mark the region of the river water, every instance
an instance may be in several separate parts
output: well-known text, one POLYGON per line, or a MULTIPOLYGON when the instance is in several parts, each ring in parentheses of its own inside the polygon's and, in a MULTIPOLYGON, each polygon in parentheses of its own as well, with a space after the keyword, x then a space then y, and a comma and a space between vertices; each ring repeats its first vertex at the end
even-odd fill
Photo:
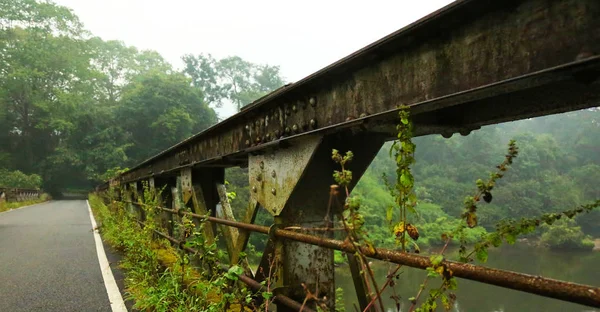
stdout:
MULTIPOLYGON (((486 266, 568 281, 596 286, 600 286, 600 252, 562 252, 519 246, 510 246, 490 251, 486 266)), ((453 312, 468 312, 472 311, 487 312, 538 311, 553 312, 565 311, 582 312, 600 311, 593 308, 566 302, 471 281, 458 279, 457 300, 453 312)), ((415 296, 426 275, 424 271, 410 268, 403 268, 395 286, 396 294, 401 297, 401 311, 407 311, 410 305, 407 299, 415 296)), ((341 266, 336 269, 336 285, 344 289, 344 300, 346 311, 355 311, 354 305, 358 306, 350 272, 347 266, 341 266)), ((375 261, 373 268, 380 286, 384 283, 390 264, 375 261)), ((387 311, 396 311, 395 302, 389 298, 394 292, 386 291, 383 296, 387 311)), ((439 287, 439 278, 432 284, 439 287)), ((425 299, 427 294, 425 291, 421 297, 425 299)))

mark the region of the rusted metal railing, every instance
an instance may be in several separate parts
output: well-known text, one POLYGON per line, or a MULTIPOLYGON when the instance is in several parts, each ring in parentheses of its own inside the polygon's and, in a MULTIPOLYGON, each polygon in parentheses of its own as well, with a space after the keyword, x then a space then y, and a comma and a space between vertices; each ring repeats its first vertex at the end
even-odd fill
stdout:
MULTIPOLYGON (((444 260, 443 265, 453 272, 454 276, 462 278, 547 297, 594 307, 600 307, 600 287, 596 287, 505 270, 496 269, 472 264, 444 260)), ((156 206, 161 210, 172 214, 185 215, 203 221, 207 221, 259 233, 275 235, 275 237, 304 243, 354 254, 355 250, 351 244, 345 244, 343 241, 306 234, 284 229, 273 229, 263 226, 197 214, 180 209, 179 210, 156 206)), ((367 248, 362 248, 362 253, 371 258, 403 265, 415 268, 424 269, 431 266, 430 257, 381 248, 375 248, 371 250, 367 248)), ((130 204, 141 205, 141 203, 125 201, 130 204)))
MULTIPOLYGON (((274 297, 275 301, 280 303, 290 308, 294 309, 298 311, 316 312, 310 308, 305 306, 284 295, 280 294, 275 294, 274 297)), ((195 249, 184 245, 184 242, 177 239, 169 235, 154 229, 153 232, 158 235, 168 240, 173 244, 177 246, 187 252, 192 254, 196 254, 200 253, 195 249)), ((253 279, 243 274, 239 276, 240 280, 249 286, 255 291, 259 292, 266 291, 265 287, 253 279)), ((221 269, 225 271, 229 270, 229 266, 223 265, 222 264, 221 269)), ((137 220, 138 223, 142 226, 147 226, 144 222, 137 220)))

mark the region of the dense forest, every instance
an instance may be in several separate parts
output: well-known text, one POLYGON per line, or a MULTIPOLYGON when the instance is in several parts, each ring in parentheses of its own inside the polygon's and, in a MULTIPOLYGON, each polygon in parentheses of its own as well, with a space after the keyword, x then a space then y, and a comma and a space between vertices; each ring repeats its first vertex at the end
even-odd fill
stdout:
POLYGON ((251 63, 235 56, 217 59, 205 54, 182 56, 183 69, 177 70, 155 51, 139 50, 118 41, 105 41, 88 32, 71 10, 48 1, 26 0, 7 0, 0 3, 0 171, 0 185, 16 187, 41 187, 52 193, 67 188, 89 189, 120 168, 126 168, 216 123, 218 119, 215 108, 225 105, 234 105, 238 108, 282 85, 283 81, 278 67, 251 63))
MULTIPOLYGON (((238 109, 284 84, 278 67, 252 63, 235 56, 218 59, 208 54, 182 55, 182 68, 176 68, 155 51, 139 50, 118 41, 105 41, 88 32, 72 11, 51 2, 31 0, 5 0, 0 5, 0 185, 14 187, 41 187, 51 192, 72 188, 90 188, 119 170, 132 165, 218 122, 219 118, 215 109, 224 105, 233 105, 238 109)), ((440 234, 454 227, 459 221, 464 196, 474 193, 476 179, 485 177, 502 159, 508 139, 516 139, 521 151, 513 167, 499 183, 492 203, 480 206, 480 233, 493 230, 497 220, 536 216, 546 212, 564 210, 600 198, 600 109, 590 109, 570 113, 486 127, 465 137, 457 135, 449 139, 433 136, 417 138, 415 175, 420 227, 423 246, 441 244, 440 234)), ((392 198, 383 186, 382 174, 394 175, 395 168, 386 145, 380 152, 354 192, 362 197, 362 209, 372 240, 384 245, 393 244, 384 213, 392 198)), ((533 234, 546 245, 589 249, 593 245, 589 237, 600 237, 600 211, 562 221, 533 234)), ((247 175, 242 168, 227 171, 231 190, 238 194, 232 205, 240 212, 248 200, 247 175)), ((267 222, 267 215, 261 214, 258 221, 267 222)), ((252 241, 259 249, 260 241, 252 241)))

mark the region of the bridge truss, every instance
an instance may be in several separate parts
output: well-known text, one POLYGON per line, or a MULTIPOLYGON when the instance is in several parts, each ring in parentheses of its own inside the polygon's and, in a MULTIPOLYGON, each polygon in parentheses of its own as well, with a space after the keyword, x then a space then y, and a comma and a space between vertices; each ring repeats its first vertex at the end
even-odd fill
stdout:
MULTIPOLYGON (((265 254, 276 253, 283 264, 277 273, 278 283, 286 289, 281 300, 303 300, 304 294, 301 283, 314 286, 318 283, 322 293, 334 299, 333 249, 353 253, 329 234, 292 232, 282 229, 289 226, 312 227, 321 226, 327 212, 331 174, 336 169, 331 159, 331 150, 353 151, 355 156, 352 167, 355 182, 362 175, 385 141, 395 138, 395 126, 399 104, 409 105, 416 135, 439 134, 448 137, 455 133, 465 135, 485 125, 594 107, 600 104, 600 0, 504 0, 462 0, 453 3, 421 19, 294 84, 287 85, 247 106, 239 113, 141 163, 100 188, 125 187, 124 200, 133 201, 141 190, 141 183, 146 180, 152 188, 169 190, 162 196, 167 206, 160 209, 171 214, 189 214, 197 219, 210 214, 209 222, 226 226, 222 230, 226 238, 230 260, 235 263, 241 250, 245 250, 250 230, 271 235, 265 254), (235 166, 248 167, 251 198, 244 220, 235 221, 225 197, 224 169, 235 166), (275 226, 270 229, 252 224, 260 206, 272 215, 275 226), (182 211, 182 204, 191 207, 193 212, 182 211)), ((460 277, 600 308, 600 288, 592 287, 467 264, 444 261, 460 277)), ((366 253, 371 257, 423 269, 431 264, 427 257, 379 249, 366 253)), ((357 293, 362 306, 366 295, 355 267, 357 293)), ((281 304, 280 311, 294 310, 293 304, 281 304)), ((250 276, 254 280, 262 280, 266 276, 250 276)))

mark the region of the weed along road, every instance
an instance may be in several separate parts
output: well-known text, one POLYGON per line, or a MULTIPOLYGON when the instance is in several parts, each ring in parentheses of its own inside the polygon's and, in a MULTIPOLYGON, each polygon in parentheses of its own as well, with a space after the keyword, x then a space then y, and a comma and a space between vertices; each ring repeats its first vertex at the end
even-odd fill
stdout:
POLYGON ((11 211, 0 214, 0 311, 12 312, 19 311, 126 311, 122 306, 122 300, 118 289, 114 290, 107 275, 112 276, 102 248, 98 248, 87 202, 83 200, 53 201, 11 211))

